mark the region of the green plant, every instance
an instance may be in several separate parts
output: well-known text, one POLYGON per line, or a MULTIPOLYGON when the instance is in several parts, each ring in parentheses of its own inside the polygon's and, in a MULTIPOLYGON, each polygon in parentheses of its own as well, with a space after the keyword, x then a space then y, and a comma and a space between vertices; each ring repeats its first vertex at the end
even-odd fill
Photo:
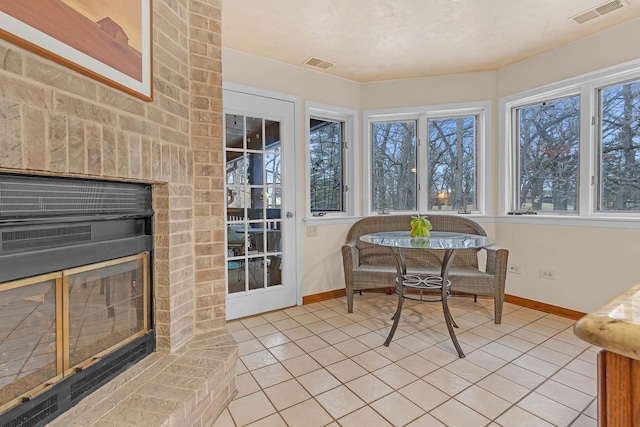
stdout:
POLYGON ((412 217, 411 224, 411 230, 410 234, 412 238, 418 237, 422 237, 424 238, 429 237, 429 231, 432 230, 432 225, 426 216, 419 215, 415 217, 412 217))

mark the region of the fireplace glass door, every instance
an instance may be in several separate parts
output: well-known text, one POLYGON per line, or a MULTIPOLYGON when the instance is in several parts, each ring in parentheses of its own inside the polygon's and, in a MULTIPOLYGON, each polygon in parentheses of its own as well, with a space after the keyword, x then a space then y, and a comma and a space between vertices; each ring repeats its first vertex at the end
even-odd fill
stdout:
POLYGON ((0 411, 40 393, 58 380, 81 370, 100 360, 102 356, 143 335, 149 330, 148 288, 149 284, 148 270, 149 254, 145 252, 141 254, 7 283, 0 285, 0 411))

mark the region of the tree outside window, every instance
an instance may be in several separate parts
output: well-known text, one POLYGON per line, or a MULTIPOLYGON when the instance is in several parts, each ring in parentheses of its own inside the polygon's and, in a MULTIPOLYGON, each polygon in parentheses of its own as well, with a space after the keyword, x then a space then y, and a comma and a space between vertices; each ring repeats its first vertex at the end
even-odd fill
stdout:
POLYGON ((519 147, 519 204, 518 209, 536 211, 557 211, 562 212, 578 210, 578 175, 579 125, 580 114, 579 109, 580 99, 577 95, 543 102, 516 109, 519 147))
POLYGON ((599 211, 640 211, 640 81, 599 89, 600 117, 600 174, 599 211))
POLYGON ((310 118, 310 204, 312 212, 329 212, 344 211, 343 161, 342 150, 344 143, 343 122, 312 118, 310 118))

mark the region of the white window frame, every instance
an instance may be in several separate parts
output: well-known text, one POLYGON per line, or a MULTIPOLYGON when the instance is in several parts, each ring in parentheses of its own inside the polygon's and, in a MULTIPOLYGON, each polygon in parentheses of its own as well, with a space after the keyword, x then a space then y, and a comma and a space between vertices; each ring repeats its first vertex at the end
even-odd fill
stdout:
POLYGON ((417 193, 417 211, 390 211, 389 214, 413 214, 418 212, 423 213, 441 214, 445 213, 456 215, 457 211, 428 210, 428 187, 426 182, 427 154, 428 147, 427 120, 460 116, 478 116, 476 139, 476 171, 477 203, 476 210, 470 212, 471 215, 488 215, 492 205, 492 191, 488 184, 492 182, 492 100, 472 102, 377 110, 367 110, 363 112, 363 212, 367 216, 386 214, 371 210, 371 196, 373 188, 371 163, 372 159, 371 130, 372 123, 394 121, 405 121, 416 120, 418 125, 417 132, 417 182, 419 186, 417 193))
POLYGON ((498 160, 498 216, 505 216, 517 209, 518 161, 518 147, 517 130, 514 125, 513 114, 514 109, 530 104, 572 95, 580 95, 580 126, 578 184, 578 212, 538 212, 534 215, 518 215, 518 221, 545 222, 556 220, 560 224, 575 221, 596 220, 595 225, 603 225, 597 220, 626 219, 638 219, 640 212, 610 212, 597 210, 598 197, 597 188, 599 180, 599 142, 598 127, 595 122, 598 114, 598 103, 597 92, 600 87, 623 83, 627 81, 640 79, 640 59, 534 89, 501 98, 498 104, 498 139, 499 143, 498 160))
POLYGON ((345 219, 354 217, 358 214, 357 210, 358 192, 358 169, 357 165, 359 140, 358 129, 358 111, 350 109, 307 101, 305 105, 305 173, 306 188, 305 195, 305 222, 314 224, 339 222, 345 219), (310 161, 311 157, 310 150, 310 121, 311 117, 343 123, 343 135, 345 143, 345 147, 342 151, 343 184, 347 189, 343 194, 343 210, 339 212, 328 211, 321 216, 311 211, 310 188, 310 161))

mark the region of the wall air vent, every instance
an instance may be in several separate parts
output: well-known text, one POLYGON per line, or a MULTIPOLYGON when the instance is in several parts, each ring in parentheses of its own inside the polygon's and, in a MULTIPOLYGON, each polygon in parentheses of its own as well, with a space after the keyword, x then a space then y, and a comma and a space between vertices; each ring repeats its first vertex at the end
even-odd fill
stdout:
POLYGON ((325 70, 331 68, 334 64, 331 62, 323 60, 313 57, 309 57, 308 59, 304 61, 304 64, 307 65, 325 70))
POLYGON ((622 0, 613 0, 593 8, 579 14, 570 18, 579 24, 582 24, 586 22, 618 9, 622 8, 624 4, 622 0))

